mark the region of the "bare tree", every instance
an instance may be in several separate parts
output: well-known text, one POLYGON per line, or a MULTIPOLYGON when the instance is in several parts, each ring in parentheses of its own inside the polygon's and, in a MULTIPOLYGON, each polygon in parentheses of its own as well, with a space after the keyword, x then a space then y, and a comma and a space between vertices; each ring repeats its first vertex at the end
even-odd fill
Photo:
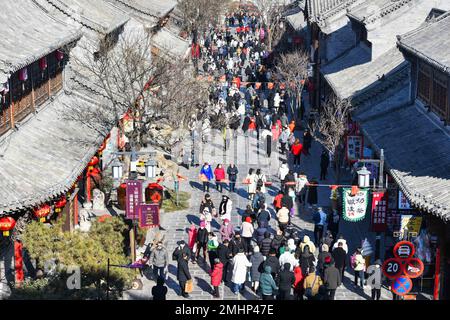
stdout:
POLYGON ((188 122, 191 117, 202 113, 207 108, 208 94, 208 84, 198 81, 192 77, 190 66, 185 61, 176 61, 168 64, 164 59, 153 56, 151 50, 152 46, 151 35, 146 33, 139 34, 134 33, 120 35, 118 42, 111 50, 98 53, 89 45, 80 46, 83 53, 73 56, 72 61, 75 77, 80 85, 76 89, 82 90, 85 82, 90 83, 98 93, 96 100, 103 99, 101 108, 91 108, 81 103, 72 107, 67 116, 74 120, 78 121, 103 134, 109 132, 113 127, 118 125, 122 116, 128 114, 132 120, 132 129, 126 134, 131 146, 139 149, 142 145, 151 140, 153 146, 160 148, 170 153, 171 147, 179 140, 184 138, 183 134, 188 134, 188 122))
POLYGON ((221 22, 217 20, 224 12, 227 7, 231 2, 231 0, 178 0, 178 7, 182 13, 184 24, 183 29, 193 35, 193 39, 197 39, 198 33, 206 31, 210 23, 213 25, 217 25, 221 22))
POLYGON ((280 25, 282 14, 290 3, 290 1, 286 0, 254 0, 253 2, 260 12, 263 24, 267 30, 268 48, 269 51, 272 51, 274 40, 278 38, 281 34, 280 29, 280 25))
POLYGON ((296 108, 300 108, 301 100, 301 94, 305 83, 305 79, 307 79, 307 70, 309 58, 307 53, 303 51, 294 51, 294 52, 285 54, 281 54, 278 59, 276 65, 276 73, 280 81, 287 83, 287 89, 290 91, 291 95, 295 97, 297 105, 296 108))
POLYGON ((322 111, 319 117, 309 123, 309 127, 314 139, 320 143, 334 156, 336 169, 336 178, 339 179, 339 171, 341 160, 341 152, 338 151, 347 129, 348 117, 354 108, 348 100, 342 100, 336 97, 333 97, 328 99, 322 107, 322 111))

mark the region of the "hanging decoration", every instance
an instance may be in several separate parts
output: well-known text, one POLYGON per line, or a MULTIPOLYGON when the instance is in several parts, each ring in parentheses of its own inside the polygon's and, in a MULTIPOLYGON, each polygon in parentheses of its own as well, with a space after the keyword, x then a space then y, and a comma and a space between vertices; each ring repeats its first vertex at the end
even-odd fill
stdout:
POLYGON ((58 61, 62 61, 64 58, 64 52, 61 50, 57 50, 56 53, 56 58, 58 61))
POLYGON ((4 237, 8 237, 10 235, 10 231, 13 230, 16 224, 16 222, 14 218, 10 217, 3 217, 1 218, 0 219, 0 230, 3 234, 4 237))
POLYGON ((86 185, 87 201, 91 203, 92 197, 92 184, 91 180, 93 179, 97 181, 101 179, 101 169, 94 167, 99 164, 99 160, 98 157, 94 156, 88 164, 88 167, 86 175, 86 185))
POLYGON ((7 82, 3 84, 0 87, 0 93, 2 97, 2 104, 5 104, 6 100, 6 97, 9 92, 9 83, 7 82))
POLYGON ((45 71, 46 70, 48 66, 47 59, 48 58, 44 57, 40 59, 39 62, 39 66, 41 71, 45 71))
POLYGON ((63 208, 66 206, 67 202, 67 200, 65 196, 63 196, 62 198, 55 203, 55 212, 58 213, 62 212, 63 208))
POLYGON ((22 91, 25 91, 25 83, 28 79, 28 71, 26 67, 19 71, 19 79, 22 83, 22 91))
POLYGON ((368 197, 369 191, 366 189, 361 189, 352 197, 352 188, 343 188, 343 216, 346 221, 355 222, 363 220, 365 218, 368 204, 368 197))
POLYGON ((34 216, 39 219, 40 222, 44 222, 48 219, 47 218, 51 213, 51 206, 47 204, 44 205, 38 208, 34 209, 34 216))

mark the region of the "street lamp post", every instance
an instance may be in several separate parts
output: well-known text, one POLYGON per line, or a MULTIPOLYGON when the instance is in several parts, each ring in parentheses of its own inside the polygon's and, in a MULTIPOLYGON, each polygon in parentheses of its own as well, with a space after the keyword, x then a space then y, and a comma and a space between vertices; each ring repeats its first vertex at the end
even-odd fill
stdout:
MULTIPOLYGON (((383 181, 384 163, 385 158, 384 155, 384 149, 380 149, 380 160, 372 159, 366 159, 368 160, 362 159, 358 160, 358 162, 367 163, 374 163, 379 164, 379 174, 378 189, 381 190, 383 189, 384 179, 383 181)), ((364 188, 368 188, 370 185, 370 173, 365 166, 358 172, 358 177, 359 187, 364 188)), ((381 255, 381 247, 380 243, 381 237, 381 233, 377 231, 376 235, 375 252, 375 259, 379 259, 381 255)), ((374 188, 375 190, 375 185, 374 188)))

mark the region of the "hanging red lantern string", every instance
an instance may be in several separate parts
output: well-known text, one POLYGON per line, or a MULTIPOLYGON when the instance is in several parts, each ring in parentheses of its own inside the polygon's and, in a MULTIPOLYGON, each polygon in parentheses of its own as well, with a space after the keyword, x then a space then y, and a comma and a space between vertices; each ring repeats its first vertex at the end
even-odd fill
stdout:
POLYGON ((0 218, 0 231, 3 232, 3 236, 7 237, 8 236, 10 235, 10 231, 13 230, 16 224, 16 222, 14 218, 10 217, 4 217, 0 218))
POLYGON ((56 58, 58 61, 62 61, 64 57, 64 52, 60 50, 57 50, 56 53, 56 58))
POLYGON ((45 222, 47 217, 50 215, 51 211, 51 206, 47 204, 35 209, 34 210, 34 216, 39 219, 40 222, 45 222))

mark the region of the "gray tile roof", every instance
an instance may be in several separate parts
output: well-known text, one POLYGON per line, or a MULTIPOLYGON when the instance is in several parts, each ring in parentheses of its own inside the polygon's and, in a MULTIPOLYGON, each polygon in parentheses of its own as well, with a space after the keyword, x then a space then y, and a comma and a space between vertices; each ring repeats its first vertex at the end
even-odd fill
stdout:
POLYGON ((398 0, 394 1, 390 0, 372 0, 364 3, 351 9, 348 14, 349 16, 358 21, 367 25, 370 25, 383 20, 388 19, 392 19, 389 17, 404 8, 411 8, 417 0, 398 0))
POLYGON ((187 52, 190 46, 188 41, 176 35, 170 31, 166 28, 162 28, 160 31, 155 34, 152 38, 152 44, 170 56, 176 58, 183 58, 187 52))
POLYGON ((2 0, 0 12, 1 29, 0 52, 0 83, 5 83, 11 74, 63 46, 77 40, 81 37, 81 32, 69 26, 54 19, 43 11, 31 0, 2 0))
POLYGON ((61 115, 80 103, 88 104, 93 108, 98 107, 94 102, 86 100, 75 94, 68 95, 63 92, 53 101, 49 101, 37 115, 33 116, 20 127, 18 131, 5 135, 0 142, 0 202, 0 215, 4 213, 25 208, 33 207, 56 197, 69 190, 77 178, 82 172, 91 158, 97 150, 103 138, 99 133, 79 123, 68 120, 61 115))
POLYGON ((439 69, 450 75, 450 11, 435 19, 435 21, 431 21, 427 24, 407 34, 400 37, 398 42, 399 47, 425 60, 439 69))
POLYGON ((307 0, 306 7, 308 11, 309 18, 308 18, 310 22, 314 22, 318 24, 322 32, 327 34, 331 33, 347 23, 348 19, 346 15, 347 10, 368 0, 307 0))
POLYGON ((105 0, 98 0, 94 1, 88 0, 34 0, 50 13, 56 17, 69 23, 82 26, 102 35, 106 35, 112 32, 116 29, 124 25, 129 19, 128 15, 122 10, 105 0))
POLYGON ((298 11, 298 12, 293 13, 286 16, 286 19, 293 29, 298 31, 306 27, 307 23, 305 19, 305 17, 303 11, 299 10, 298 11))
POLYGON ((150 19, 154 18, 158 19, 166 16, 169 12, 173 10, 177 4, 177 1, 173 0, 108 0, 114 2, 112 3, 117 3, 130 9, 134 13, 138 15, 142 18, 150 19))
POLYGON ((409 88, 404 88, 399 94, 385 101, 379 106, 374 106, 378 114, 373 113, 367 113, 360 118, 362 129, 368 138, 377 149, 384 148, 387 168, 413 205, 438 216, 445 221, 450 221, 450 133, 431 120, 419 105, 395 105, 398 103, 403 104, 405 95, 409 88))
POLYGON ((377 59, 372 62, 370 51, 366 46, 361 44, 340 58, 339 58, 322 68, 322 73, 336 95, 342 99, 353 98, 362 93, 379 81, 382 76, 388 77, 405 67, 407 63, 402 54, 397 48, 393 48, 377 59))

